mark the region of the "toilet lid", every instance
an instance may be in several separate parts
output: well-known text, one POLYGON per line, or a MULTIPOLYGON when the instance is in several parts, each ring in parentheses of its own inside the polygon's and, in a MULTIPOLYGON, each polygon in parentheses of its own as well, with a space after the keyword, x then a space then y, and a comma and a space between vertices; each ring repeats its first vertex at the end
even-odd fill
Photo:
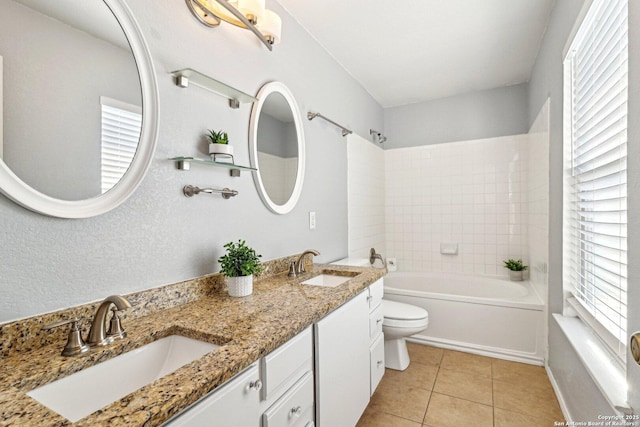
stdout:
POLYGON ((428 312, 422 308, 415 306, 394 301, 384 300, 383 298, 382 305, 382 310, 384 318, 402 320, 419 320, 428 318, 428 312))

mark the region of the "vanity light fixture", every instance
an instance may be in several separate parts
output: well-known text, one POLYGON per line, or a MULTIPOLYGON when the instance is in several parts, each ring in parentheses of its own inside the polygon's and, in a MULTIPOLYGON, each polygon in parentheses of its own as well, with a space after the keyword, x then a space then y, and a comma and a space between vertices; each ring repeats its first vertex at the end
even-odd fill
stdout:
POLYGON ((221 20, 242 28, 248 29, 253 32, 268 49, 272 50, 273 45, 280 43, 281 37, 282 23, 281 19, 275 12, 265 9, 265 0, 185 0, 187 5, 195 17, 204 25, 210 27, 216 27, 220 24, 221 20))

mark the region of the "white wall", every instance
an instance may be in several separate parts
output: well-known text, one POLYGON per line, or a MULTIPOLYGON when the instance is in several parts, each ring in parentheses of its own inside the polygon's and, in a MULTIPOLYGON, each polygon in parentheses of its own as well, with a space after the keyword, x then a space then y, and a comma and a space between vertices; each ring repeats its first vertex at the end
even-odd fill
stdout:
POLYGON ((126 0, 149 44, 158 79, 160 106, 160 125, 157 149, 149 173, 133 196, 117 209, 98 217, 79 220, 67 220, 45 217, 22 208, 0 196, 0 321, 6 321, 97 300, 115 293, 123 294, 180 281, 218 271, 217 258, 223 254, 223 244, 242 238, 267 260, 313 247, 321 252, 320 261, 328 261, 347 256, 347 157, 345 140, 336 128, 319 120, 304 122, 307 156, 305 182, 300 202, 289 215, 272 214, 262 203, 250 175, 244 171, 239 179, 230 177, 227 170, 193 165, 190 171, 179 171, 168 158, 180 155, 208 156, 204 134, 208 128, 221 128, 228 132, 239 163, 248 164, 248 133, 250 105, 244 104, 237 110, 229 109, 227 100, 197 87, 183 89, 176 86, 169 72, 186 67, 194 68, 253 95, 265 82, 280 80, 291 89, 304 115, 308 110, 318 111, 364 135, 372 128, 382 128, 384 111, 359 84, 350 76, 273 0, 266 4, 283 18, 283 41, 270 52, 249 32, 224 23, 217 29, 207 28, 197 22, 183 1, 126 0), (180 190, 187 184, 239 190, 239 195, 229 200, 208 194, 186 199, 180 190), (317 211, 317 229, 308 230, 308 211, 317 211))
POLYGON ((348 177, 348 238, 349 257, 358 258, 367 258, 371 248, 375 248, 377 252, 386 257, 387 255, 385 244, 385 180, 384 153, 381 147, 372 143, 356 134, 352 134, 347 137, 348 177))
POLYGON ((527 261, 528 249, 527 223, 528 135, 511 136, 398 149, 385 150, 386 198, 386 236, 387 256, 397 258, 399 269, 405 271, 428 271, 508 275, 501 262, 508 258, 521 258, 527 261), (458 255, 440 255, 440 243, 458 243, 458 255))

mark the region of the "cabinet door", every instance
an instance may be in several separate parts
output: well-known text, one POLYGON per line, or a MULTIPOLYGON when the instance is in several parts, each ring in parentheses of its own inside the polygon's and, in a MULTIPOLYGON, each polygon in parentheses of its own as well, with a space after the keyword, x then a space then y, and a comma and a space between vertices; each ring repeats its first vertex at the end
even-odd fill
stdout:
POLYGON ((181 426, 196 427, 227 426, 260 427, 260 415, 259 411, 260 395, 259 391, 260 383, 255 384, 259 380, 258 366, 255 364, 204 398, 199 401, 172 420, 164 425, 168 427, 177 427, 181 426))
POLYGON ((367 300, 368 292, 366 290, 315 324, 316 409, 316 422, 319 427, 354 427, 369 402, 370 390, 369 327, 369 305, 367 300))

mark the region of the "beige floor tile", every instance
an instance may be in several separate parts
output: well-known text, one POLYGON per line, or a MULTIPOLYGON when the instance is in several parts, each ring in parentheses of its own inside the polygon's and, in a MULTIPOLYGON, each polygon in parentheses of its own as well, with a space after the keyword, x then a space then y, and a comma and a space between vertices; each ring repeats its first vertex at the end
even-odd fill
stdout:
POLYGON ((438 348, 420 344, 407 342, 407 346, 408 350, 411 361, 430 365, 439 365, 441 361, 444 351, 443 349, 438 348))
POLYGON ((435 392, 476 402, 488 405, 493 405, 492 392, 492 382, 491 378, 469 374, 470 373, 440 368, 433 390, 435 392))
POLYGON ((493 407, 473 402, 444 395, 433 392, 424 421, 424 425, 430 427, 458 427, 462 426, 485 427, 493 427, 493 407))
POLYGON ((355 427, 421 427, 421 424, 377 410, 372 407, 367 408, 355 427))
POLYGON ((493 380, 493 386, 494 406, 503 409, 545 419, 557 420, 561 420, 563 416, 556 397, 553 390, 532 387, 525 383, 510 383, 493 380))
POLYGON ((371 409, 379 412, 384 412, 417 422, 422 422, 430 398, 431 392, 424 389, 413 387, 390 380, 385 375, 379 385, 371 399, 369 406, 371 409))
POLYGON ((498 408, 494 408, 495 427, 552 427, 556 421, 564 421, 564 419, 552 420, 554 419, 547 420, 518 413, 513 412, 498 408))
POLYGON ((553 390, 544 367, 521 363, 497 359, 492 359, 492 378, 495 380, 512 383, 525 383, 531 386, 546 389, 553 390))
POLYGON ((445 350, 442 358, 441 367, 443 368, 465 372, 476 375, 491 378, 491 366, 492 358, 472 354, 449 350, 445 350))
POLYGON ((428 365, 416 362, 414 363, 410 363, 409 367, 404 371, 399 371, 391 369, 386 369, 384 378, 386 378, 390 381, 397 382, 409 386, 426 389, 427 390, 432 390, 438 371, 438 367, 433 365, 428 365))

